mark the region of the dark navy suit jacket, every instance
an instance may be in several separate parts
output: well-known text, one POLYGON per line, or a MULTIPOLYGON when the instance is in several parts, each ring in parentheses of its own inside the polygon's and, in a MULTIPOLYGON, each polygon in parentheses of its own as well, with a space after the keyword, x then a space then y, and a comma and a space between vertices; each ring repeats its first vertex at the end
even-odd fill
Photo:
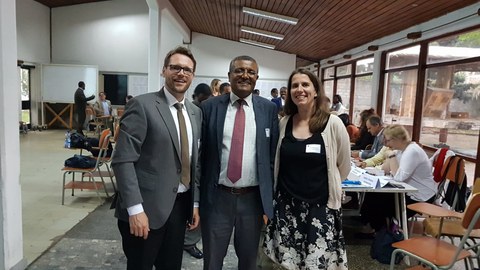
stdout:
MULTIPOLYGON (((200 213, 209 211, 215 202, 215 196, 219 189, 215 187, 218 184, 220 172, 223 135, 226 113, 230 100, 230 94, 211 98, 203 102, 201 105, 203 113, 201 155, 202 171, 200 181, 200 213)), ((253 109, 255 114, 256 130, 256 148, 257 174, 264 212, 270 219, 273 215, 273 174, 274 158, 279 134, 278 123, 277 109, 274 103, 265 98, 253 95, 252 97, 253 109)))

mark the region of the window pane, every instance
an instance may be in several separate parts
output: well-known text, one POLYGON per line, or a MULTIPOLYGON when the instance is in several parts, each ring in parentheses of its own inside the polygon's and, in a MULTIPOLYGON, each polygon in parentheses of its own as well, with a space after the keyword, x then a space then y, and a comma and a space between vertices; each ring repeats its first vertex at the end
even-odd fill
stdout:
POLYGON ((480 56, 480 30, 470 32, 456 35, 443 38, 429 43, 427 61, 428 64, 458 60, 467 58, 471 58, 480 56))
POLYGON ((336 93, 341 96, 342 100, 342 103, 346 108, 348 111, 349 107, 350 92, 351 84, 351 80, 350 78, 346 78, 344 79, 339 79, 337 82, 337 91, 336 93))
POLYGON ((334 67, 328 67, 330 68, 326 68, 324 71, 324 78, 325 80, 330 79, 334 77, 334 67))
POLYGON ((415 98, 416 98, 417 70, 413 69, 414 70, 407 70, 396 72, 387 73, 386 76, 385 84, 386 93, 384 119, 383 119, 386 124, 399 124, 404 125, 411 135, 413 123, 415 98))
POLYGON ((415 65, 418 65, 419 58, 420 46, 418 45, 416 46, 415 46, 400 50, 388 53, 387 56, 387 69, 397 68, 415 65))
POLYGON ((27 124, 31 123, 30 122, 30 110, 22 110, 22 115, 21 113, 22 118, 21 121, 26 123, 27 124))
POLYGON ((371 73, 373 72, 373 67, 374 59, 373 57, 371 58, 364 59, 357 61, 356 66, 356 74, 360 74, 371 73))
POLYGON ((371 105, 372 89, 372 75, 366 76, 356 77, 355 82, 355 94, 353 106, 353 115, 352 120, 353 118, 354 123, 358 123, 360 118, 359 114, 361 111, 375 107, 371 105))
POLYGON ((340 76, 350 75, 351 73, 351 66, 353 65, 350 64, 346 65, 337 67, 337 71, 336 75, 337 77, 340 76))
POLYGON ((326 97, 328 97, 332 102, 333 94, 333 87, 334 81, 332 80, 327 80, 329 81, 324 81, 324 83, 323 84, 326 97))
POLYGON ((21 99, 22 101, 26 101, 30 100, 29 94, 29 84, 30 86, 29 79, 29 70, 27 69, 21 69, 20 77, 21 89, 21 99))
POLYGON ((422 121, 422 130, 420 136, 420 142, 426 145, 437 147, 442 147, 448 145, 453 151, 476 159, 480 124, 480 61, 466 64, 453 65, 427 69, 427 80, 422 121))

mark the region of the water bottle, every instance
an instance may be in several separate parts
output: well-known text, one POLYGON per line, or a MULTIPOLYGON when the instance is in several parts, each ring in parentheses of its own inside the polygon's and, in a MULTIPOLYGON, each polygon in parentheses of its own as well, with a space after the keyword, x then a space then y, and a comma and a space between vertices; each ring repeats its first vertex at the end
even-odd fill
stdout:
POLYGON ((70 148, 71 146, 71 136, 70 131, 67 131, 66 140, 66 148, 70 148))

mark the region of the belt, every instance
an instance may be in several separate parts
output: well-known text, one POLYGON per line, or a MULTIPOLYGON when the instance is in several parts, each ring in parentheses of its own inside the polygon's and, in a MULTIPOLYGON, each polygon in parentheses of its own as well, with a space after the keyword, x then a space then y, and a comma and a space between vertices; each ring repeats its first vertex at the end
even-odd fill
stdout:
POLYGON ((223 185, 219 184, 216 186, 220 189, 230 193, 234 195, 241 195, 256 191, 260 188, 257 186, 242 187, 238 188, 230 187, 223 185))

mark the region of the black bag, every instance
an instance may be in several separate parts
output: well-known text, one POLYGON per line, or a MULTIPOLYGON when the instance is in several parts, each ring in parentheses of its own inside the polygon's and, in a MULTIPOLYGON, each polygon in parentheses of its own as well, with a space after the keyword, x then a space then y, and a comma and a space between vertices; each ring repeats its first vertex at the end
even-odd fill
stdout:
POLYGON ((79 155, 75 154, 74 156, 65 160, 64 166, 68 167, 77 168, 91 168, 95 167, 96 163, 96 159, 87 156, 79 155))
POLYGON ((442 203, 446 202, 449 206, 454 207, 454 210, 458 212, 463 212, 466 207, 466 203, 467 181, 467 177, 465 173, 463 179, 461 179, 462 172, 460 171, 464 169, 464 161, 461 157, 453 156, 449 158, 447 166, 444 172, 442 185, 447 185, 444 197, 441 201, 442 203), (454 182, 450 181, 445 181, 447 177, 454 182), (461 185, 457 182, 463 180, 461 185), (457 197, 457 201, 455 205, 455 197, 457 197))
POLYGON ((82 134, 74 132, 70 134, 70 147, 75 148, 87 149, 85 147, 86 138, 85 140, 85 138, 82 134))
MULTIPOLYGON (((391 257, 393 252, 395 248, 391 247, 393 243, 400 241, 404 239, 404 235, 399 225, 398 221, 394 217, 387 222, 387 227, 382 228, 381 230, 375 233, 375 237, 371 246, 370 253, 371 257, 376 260, 383 264, 390 264, 391 257)), ((402 260, 403 256, 398 255, 395 259, 395 263, 398 264, 402 260)))
MULTIPOLYGON (((95 138, 86 138, 86 142, 85 144, 87 148, 83 148, 91 152, 94 157, 98 157, 99 151, 99 149, 95 149, 92 147, 98 147, 99 145, 99 139, 95 138)), ((113 149, 112 144, 110 143, 108 143, 108 148, 105 157, 110 157, 112 153, 113 149)))

